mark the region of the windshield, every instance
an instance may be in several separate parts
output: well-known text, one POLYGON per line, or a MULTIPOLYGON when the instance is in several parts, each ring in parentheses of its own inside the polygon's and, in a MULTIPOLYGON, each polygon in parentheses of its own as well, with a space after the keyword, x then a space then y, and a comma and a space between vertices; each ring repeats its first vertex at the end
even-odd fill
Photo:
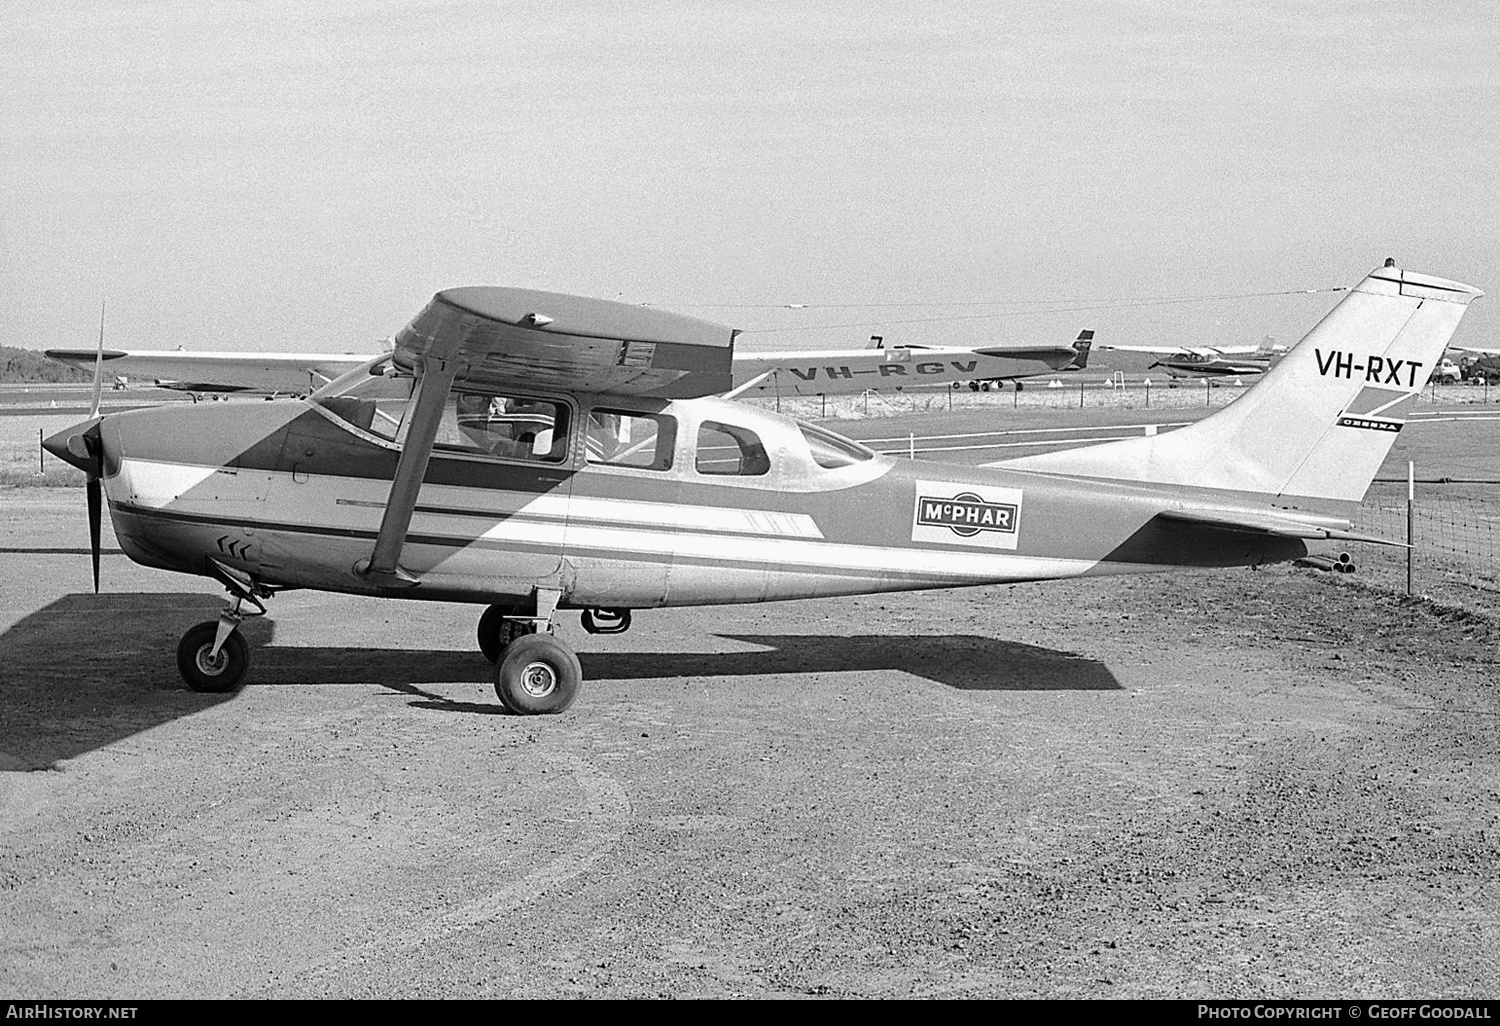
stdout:
POLYGON ((316 392, 310 401, 342 420, 357 428, 391 440, 395 440, 412 393, 415 378, 393 367, 389 354, 375 359, 343 375, 316 392))

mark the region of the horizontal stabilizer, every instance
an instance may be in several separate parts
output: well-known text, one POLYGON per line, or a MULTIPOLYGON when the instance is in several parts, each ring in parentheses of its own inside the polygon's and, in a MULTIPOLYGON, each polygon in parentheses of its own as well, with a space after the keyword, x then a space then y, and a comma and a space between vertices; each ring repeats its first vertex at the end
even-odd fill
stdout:
POLYGON ((1161 519, 1209 525, 1228 529, 1295 538, 1363 542, 1401 547, 1410 547, 1406 543, 1350 531, 1334 524, 1322 524, 1303 519, 1266 512, 1212 509, 1180 508, 1158 514, 1161 519))

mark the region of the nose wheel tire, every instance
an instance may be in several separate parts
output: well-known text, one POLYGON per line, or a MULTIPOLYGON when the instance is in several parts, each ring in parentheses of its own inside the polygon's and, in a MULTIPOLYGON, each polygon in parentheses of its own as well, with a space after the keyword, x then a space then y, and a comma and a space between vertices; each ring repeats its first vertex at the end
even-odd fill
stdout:
POLYGON ((249 647, 238 631, 230 633, 217 655, 211 655, 218 628, 218 621, 207 621, 197 625, 186 632, 180 642, 177 651, 177 664, 181 676, 191 690, 207 693, 226 693, 232 691, 239 685, 248 669, 250 661, 249 647))
POLYGON ((505 614, 511 611, 492 604, 486 609, 479 622, 477 630, 477 639, 481 651, 490 662, 497 663, 508 646, 518 638, 534 632, 536 628, 533 624, 505 619, 505 614))
POLYGON ((521 715, 560 713, 569 707, 579 694, 582 682, 581 666, 575 653, 551 634, 535 633, 520 637, 507 646, 497 668, 495 691, 502 704, 513 712, 521 715))

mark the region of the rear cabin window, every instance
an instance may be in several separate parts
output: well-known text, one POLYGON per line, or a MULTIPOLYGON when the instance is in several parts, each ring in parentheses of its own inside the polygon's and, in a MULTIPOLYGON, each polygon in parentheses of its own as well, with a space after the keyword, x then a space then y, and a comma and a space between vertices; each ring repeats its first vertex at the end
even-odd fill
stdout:
POLYGON ((487 393, 454 393, 449 396, 435 442, 435 449, 481 454, 500 458, 531 461, 562 462, 567 456, 567 406, 552 401, 487 393))
POLYGON ((770 468, 769 458, 759 439, 753 432, 741 427, 714 422, 704 422, 699 429, 697 440, 696 468, 699 474, 729 476, 755 476, 767 474, 770 468))
POLYGON ((809 446, 813 460, 822 468, 833 469, 854 465, 873 458, 874 452, 853 441, 826 430, 811 425, 799 423, 798 426, 809 446))
POLYGON ((671 469, 677 422, 672 417, 596 408, 588 416, 586 459, 590 465, 614 466, 656 470, 671 469))

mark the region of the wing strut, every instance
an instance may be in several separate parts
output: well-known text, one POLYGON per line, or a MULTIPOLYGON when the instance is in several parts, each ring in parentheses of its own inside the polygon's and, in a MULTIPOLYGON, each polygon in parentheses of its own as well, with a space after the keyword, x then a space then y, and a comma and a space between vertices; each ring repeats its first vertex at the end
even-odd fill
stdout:
POLYGON ((356 565, 356 572, 376 584, 389 587, 409 587, 420 583, 419 579, 398 564, 449 392, 458 369, 458 360, 439 361, 428 358, 421 361, 410 422, 371 557, 356 565))

